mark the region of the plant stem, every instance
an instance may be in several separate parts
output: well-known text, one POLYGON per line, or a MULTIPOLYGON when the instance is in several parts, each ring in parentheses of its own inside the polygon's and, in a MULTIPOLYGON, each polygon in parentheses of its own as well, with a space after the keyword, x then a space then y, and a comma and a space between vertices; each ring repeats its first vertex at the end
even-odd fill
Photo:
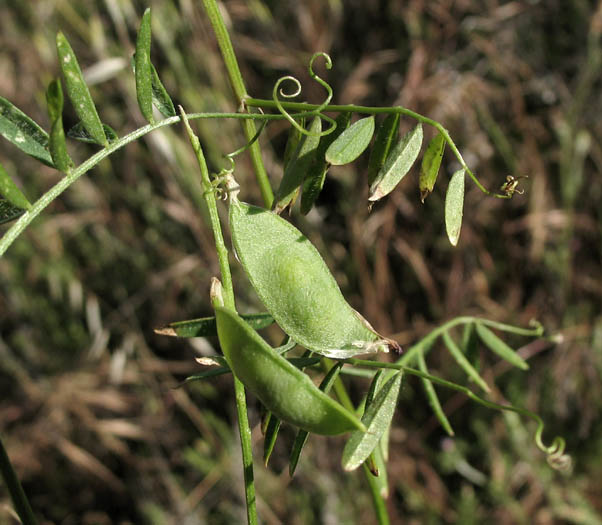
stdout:
MULTIPOLYGON (((215 189, 212 185, 202 148, 199 139, 194 133, 182 108, 180 107, 181 117, 186 127, 191 144, 196 155, 201 174, 203 196, 207 205, 221 272, 223 290, 224 306, 235 311, 235 301, 232 281, 228 258, 228 251, 223 238, 215 194, 215 189)), ((233 373, 239 432, 240 436, 243 466, 243 474, 245 485, 245 496, 248 525, 256 525, 258 521, 254 480, 251 435, 251 430, 248 421, 246 399, 244 386, 233 373)))
MULTIPOLYGON (((228 31, 218 7, 216 0, 202 0, 210 22, 214 30, 227 71, 234 94, 239 108, 246 110, 245 102, 248 96, 228 31)), ((256 177, 266 209, 272 208, 273 194, 262 159, 259 144, 255 143, 250 147, 249 152, 256 177)), ((253 120, 244 120, 243 129, 248 142, 254 137, 256 130, 253 120)))
POLYGON ((370 471, 366 463, 362 464, 364 474, 369 486, 372 497, 375 512, 378 524, 381 525, 389 525, 390 522, 385 502, 380 493, 379 485, 374 476, 370 471))
POLYGON ((7 487, 14 505, 17 514, 24 525, 36 525, 37 522, 25 493, 16 475, 4 446, 0 437, 0 470, 3 479, 7 487))

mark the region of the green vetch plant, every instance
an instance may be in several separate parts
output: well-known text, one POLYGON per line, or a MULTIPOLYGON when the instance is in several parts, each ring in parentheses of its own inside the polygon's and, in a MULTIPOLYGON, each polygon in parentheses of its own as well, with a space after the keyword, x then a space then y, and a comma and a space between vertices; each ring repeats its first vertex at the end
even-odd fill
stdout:
MULTIPOLYGON (((309 436, 351 433, 341 455, 345 471, 363 467, 379 524, 389 522, 384 501, 388 494, 387 471, 389 429, 393 423, 403 379, 409 375, 419 376, 433 412, 449 436, 455 433, 437 397, 436 386, 459 391, 477 403, 495 410, 516 412, 537 422, 534 440, 553 468, 566 469, 571 465, 562 438, 555 438, 550 446, 543 443, 543 422, 538 415, 515 405, 502 405, 480 396, 467 387, 430 374, 426 359, 439 339, 467 378, 488 396, 492 390, 454 334, 460 325, 475 334, 492 353, 522 371, 528 368, 526 361, 492 330, 530 338, 547 338, 539 324, 524 328, 473 317, 460 317, 446 322, 406 350, 396 363, 360 359, 356 356, 401 349, 396 341, 378 334, 364 318, 349 305, 320 253, 304 234, 278 213, 293 206, 301 194, 300 210, 306 215, 315 204, 331 166, 353 163, 370 149, 368 164, 369 205, 386 197, 404 180, 421 154, 424 128, 430 125, 436 133, 423 154, 418 189, 423 202, 438 182, 442 156, 447 148, 461 166, 449 180, 445 202, 445 227, 452 246, 460 241, 466 175, 486 195, 507 200, 517 191, 518 177, 509 176, 498 192, 487 190, 466 164, 460 152, 442 124, 406 108, 331 104, 333 88, 312 69, 316 60, 323 60, 328 70, 333 63, 326 53, 316 53, 309 62, 309 76, 324 88, 327 97, 320 105, 290 100, 301 94, 301 82, 289 75, 277 80, 270 100, 248 96, 230 39, 215 0, 203 1, 217 38, 240 111, 235 113, 177 113, 151 61, 151 10, 144 11, 132 63, 138 104, 148 124, 121 137, 100 118, 75 55, 65 35, 57 34, 57 53, 63 77, 50 82, 46 97, 51 126, 49 134, 5 98, 0 97, 0 134, 30 156, 64 174, 58 183, 31 204, 0 165, 0 222, 13 222, 0 239, 0 257, 29 225, 60 193, 114 152, 161 127, 182 123, 199 165, 202 193, 220 267, 220 280, 213 280, 211 299, 216 317, 171 322, 156 333, 178 337, 217 336, 223 353, 200 361, 209 368, 186 382, 232 373, 241 442, 248 523, 258 523, 252 455, 245 388, 260 400, 270 414, 266 420, 264 460, 267 464, 282 422, 299 428, 291 451, 289 472, 293 476, 309 436), (242 125, 248 142, 235 151, 224 155, 227 167, 215 174, 209 172, 201 142, 190 125, 195 119, 238 119, 242 125), (268 124, 276 120, 290 123, 284 172, 275 196, 262 163, 258 139, 268 124), (267 312, 259 314, 238 313, 228 254, 222 228, 229 228, 237 258, 267 312), (247 204, 238 198, 246 190, 235 181, 236 156, 249 152, 263 200, 263 207, 247 204), (374 378, 361 407, 353 405, 340 378, 340 373, 374 378), (67 152, 67 138, 86 141, 101 148, 77 167, 67 152), (281 347, 273 348, 256 331, 276 322, 288 337, 281 347), (63 127, 63 84, 80 122, 65 134, 63 127), (223 226, 217 209, 220 198, 228 199, 229 222, 223 226), (414 128, 399 138, 401 117, 413 118, 414 128), (301 358, 288 355, 297 346, 306 350, 301 358), (319 386, 314 385, 313 376, 326 372, 319 386), (284 90, 283 84, 292 83, 293 90, 284 90), (328 395, 332 389, 339 401, 328 395)), ((24 523, 34 523, 24 495, 18 489, 7 455, 2 456, 3 479, 16 491, 15 508, 24 523)))

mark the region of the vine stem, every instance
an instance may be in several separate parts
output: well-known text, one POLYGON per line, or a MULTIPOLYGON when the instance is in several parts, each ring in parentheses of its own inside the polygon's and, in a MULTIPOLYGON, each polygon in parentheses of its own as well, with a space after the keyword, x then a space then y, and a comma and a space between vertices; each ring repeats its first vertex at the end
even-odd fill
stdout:
MULTIPOLYGON (((215 194, 215 190, 211 182, 205 158, 199 139, 194 133, 181 106, 180 109, 181 117, 184 123, 201 172, 201 181, 203 194, 208 210, 221 272, 223 291, 224 306, 236 312, 233 287, 228 258, 228 251, 223 238, 215 194)), ((243 474, 245 486, 245 493, 247 520, 249 525, 257 525, 258 521, 256 506, 256 500, 253 465, 251 431, 248 420, 246 398, 244 386, 233 373, 236 405, 243 465, 243 474)))
POLYGON ((311 104, 279 101, 278 103, 273 100, 252 98, 247 98, 245 102, 247 106, 252 107, 270 108, 280 110, 278 105, 287 110, 297 110, 302 111, 315 110, 313 111, 351 112, 367 114, 386 114, 397 113, 411 117, 419 122, 430 125, 437 129, 445 139, 461 166, 472 179, 477 186, 484 194, 506 199, 510 196, 492 192, 484 187, 466 163, 454 142, 451 138, 447 130, 438 122, 425 116, 406 108, 400 106, 392 107, 379 107, 348 105, 326 105, 326 106, 311 104))
POLYGON ((23 489, 13 468, 7 453, 5 449, 1 437, 0 440, 0 472, 9 492, 17 514, 24 525, 38 525, 31 507, 23 489))
MULTIPOLYGON (((214 31, 238 106, 242 109, 246 109, 245 102, 248 96, 228 31, 225 24, 216 0, 203 0, 204 7, 214 31)), ((273 193, 261 155, 261 151, 257 142, 250 147, 249 152, 255 175, 266 208, 270 209, 273 201, 273 193)), ((242 125, 247 141, 251 141, 257 131, 253 120, 245 120, 242 125)))

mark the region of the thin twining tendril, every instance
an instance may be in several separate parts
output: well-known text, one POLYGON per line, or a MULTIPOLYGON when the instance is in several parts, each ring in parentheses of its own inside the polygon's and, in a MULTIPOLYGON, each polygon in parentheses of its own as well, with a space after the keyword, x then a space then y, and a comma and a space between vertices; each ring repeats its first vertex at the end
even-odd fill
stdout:
POLYGON ((436 384, 461 392, 474 401, 488 408, 503 411, 511 411, 530 418, 536 422, 537 426, 534 438, 535 443, 538 448, 547 455, 548 464, 553 468, 560 470, 568 470, 571 466, 571 459, 569 455, 565 454, 565 440, 561 437, 555 437, 551 445, 548 446, 543 443, 542 436, 544 428, 544 423, 541 417, 534 413, 526 409, 512 405, 504 405, 483 399, 467 387, 451 382, 413 368, 398 364, 392 363, 387 363, 350 358, 343 361, 352 365, 374 368, 385 368, 398 370, 402 370, 407 373, 426 379, 436 384))
POLYGON ((327 92, 327 97, 319 106, 310 112, 304 113, 303 116, 318 115, 329 123, 330 127, 319 133, 312 133, 301 126, 289 112, 285 109, 280 101, 279 97, 286 98, 294 98, 300 95, 302 91, 302 87, 300 82, 296 77, 289 75, 279 78, 275 84, 273 89, 272 96, 274 103, 279 111, 301 134, 310 136, 324 136, 333 132, 336 128, 336 123, 333 119, 321 113, 325 107, 329 104, 333 96, 333 91, 330 85, 315 73, 313 69, 314 61, 319 57, 325 58, 325 69, 332 69, 332 61, 329 55, 323 52, 317 52, 311 57, 308 68, 310 77, 324 87, 327 92), (294 90, 287 92, 280 86, 287 81, 293 82, 294 90))
MULTIPOLYGON (((265 128, 269 120, 262 120, 260 126, 258 130, 248 143, 236 150, 223 156, 230 160, 234 166, 233 158, 249 149, 259 138, 259 137, 265 128)), ((264 112, 261 108, 257 108, 263 116, 264 112)))

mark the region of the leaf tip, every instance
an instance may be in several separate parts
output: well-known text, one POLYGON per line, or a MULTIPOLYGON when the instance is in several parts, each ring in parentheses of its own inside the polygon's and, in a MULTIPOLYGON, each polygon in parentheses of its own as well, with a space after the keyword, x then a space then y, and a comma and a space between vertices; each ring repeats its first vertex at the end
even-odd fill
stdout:
POLYGON ((160 335, 170 336, 173 337, 177 337, 177 333, 176 332, 173 328, 169 326, 164 326, 166 327, 160 327, 153 330, 155 334, 160 335))

